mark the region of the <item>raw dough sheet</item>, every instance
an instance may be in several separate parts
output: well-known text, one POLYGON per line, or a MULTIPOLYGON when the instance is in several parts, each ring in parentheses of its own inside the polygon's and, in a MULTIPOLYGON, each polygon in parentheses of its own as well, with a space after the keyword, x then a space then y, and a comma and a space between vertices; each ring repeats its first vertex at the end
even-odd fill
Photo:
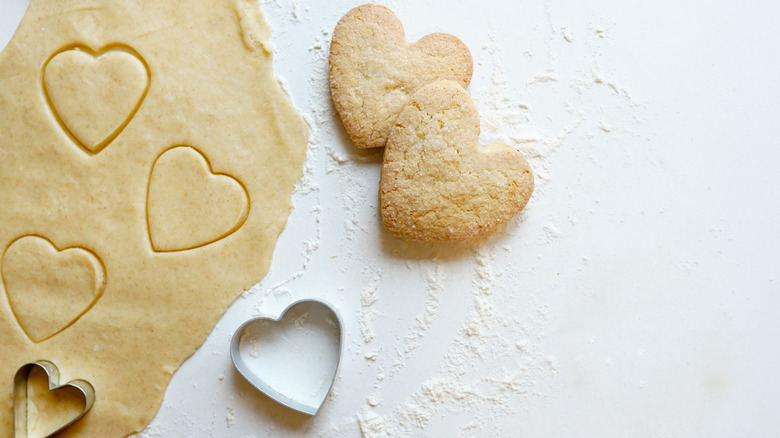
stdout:
MULTIPOLYGON (((0 381, 11 382, 20 365, 44 358, 58 365, 63 383, 80 377, 94 384, 97 400, 92 410, 63 436, 123 437, 141 429, 154 417, 173 372, 202 342, 230 303, 267 273, 274 245, 291 209, 291 193, 301 174, 309 130, 272 74, 272 55, 267 42, 270 30, 255 0, 138 1, 100 0, 61 1, 33 0, 15 36, 0 56, 0 241, 2 280, 0 300, 0 381)), ((13 399, 8 385, 0 415, 0 436, 12 436, 13 399)))

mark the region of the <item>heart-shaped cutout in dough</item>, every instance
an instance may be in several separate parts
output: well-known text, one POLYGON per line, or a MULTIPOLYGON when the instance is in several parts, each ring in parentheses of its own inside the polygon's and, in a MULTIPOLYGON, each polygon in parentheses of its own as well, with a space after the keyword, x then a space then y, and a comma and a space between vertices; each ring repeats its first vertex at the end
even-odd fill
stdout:
POLYGON ((207 158, 190 146, 178 146, 165 151, 155 162, 150 178, 147 203, 147 213, 150 238, 153 250, 159 252, 179 251, 197 248, 213 243, 226 237, 240 228, 246 220, 250 208, 248 190, 235 178, 225 174, 214 173, 207 158))
POLYGON ((521 153, 508 145, 498 144, 479 146, 479 117, 477 109, 468 93, 459 84, 449 81, 441 81, 427 86, 416 93, 398 117, 385 149, 380 186, 380 209, 384 227, 393 234, 404 239, 426 241, 466 240, 490 229, 513 216, 524 208, 533 190, 533 176, 529 163, 521 153))
POLYGON ((340 319, 330 306, 318 301, 307 300, 294 303, 285 310, 279 318, 257 318, 246 322, 236 331, 231 343, 231 357, 237 370, 255 387, 279 403, 309 415, 315 415, 324 402, 333 384, 340 359, 342 336, 340 319))
POLYGON ((39 236, 28 235, 15 240, 5 251, 2 260, 2 279, 13 312, 20 326, 33 342, 40 342, 64 330, 73 324, 95 304, 105 289, 105 269, 102 262, 96 254, 84 248, 74 247, 59 250, 48 240, 39 236))
POLYGON ((16 373, 14 379, 14 438, 39 437, 47 437, 52 436, 65 429, 86 414, 91 408, 95 400, 94 389, 90 383, 80 379, 71 381, 63 385, 59 385, 59 369, 52 363, 44 360, 23 365, 16 373))
POLYGON ((333 100, 343 123, 355 146, 362 148, 383 147, 396 117, 409 100, 413 93, 422 86, 437 80, 453 80, 466 88, 470 82, 473 69, 473 61, 467 46, 457 38, 449 34, 439 33, 429 34, 413 44, 407 43, 402 23, 388 7, 376 5, 364 5, 352 9, 340 20, 335 28, 330 48, 330 83, 333 100))
POLYGON ((149 89, 151 78, 150 70, 141 56, 129 47, 121 45, 113 45, 96 52, 82 44, 64 48, 53 55, 45 64, 43 70, 43 89, 52 111, 64 131, 82 148, 89 153, 98 153, 116 138, 127 125, 140 107, 149 89))

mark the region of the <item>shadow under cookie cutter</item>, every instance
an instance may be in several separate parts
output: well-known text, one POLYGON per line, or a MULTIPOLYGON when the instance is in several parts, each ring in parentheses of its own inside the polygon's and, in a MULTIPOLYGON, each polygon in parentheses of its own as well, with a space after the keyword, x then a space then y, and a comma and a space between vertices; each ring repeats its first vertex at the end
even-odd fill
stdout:
MULTIPOLYGON (((291 304, 277 317, 259 317, 248 320, 237 329, 232 338, 230 348, 230 354, 235 368, 251 385, 275 401, 289 408, 308 415, 315 415, 323 404, 333 386, 340 362, 343 339, 342 322, 339 315, 329 304, 316 300, 301 300, 291 304), (255 325, 283 323, 292 311, 300 311, 305 314, 300 318, 304 319, 312 313, 315 319, 319 318, 329 324, 333 330, 332 335, 336 343, 337 353, 332 360, 332 374, 323 377, 320 388, 316 392, 315 400, 305 398, 274 386, 275 382, 266 380, 264 376, 257 373, 244 358, 241 351, 242 339, 247 335, 251 335, 251 331, 256 330, 255 325)), ((297 328, 301 323, 298 319, 294 319, 293 323, 297 328)), ((263 354, 260 350, 257 354, 263 354)))
POLYGON ((36 367, 40 368, 47 374, 49 391, 70 387, 76 388, 84 397, 84 409, 65 424, 47 435, 47 438, 55 435, 82 418, 93 406, 95 399, 95 392, 93 387, 89 382, 79 379, 60 385, 59 380, 60 376, 58 368, 51 361, 41 360, 23 365, 16 373, 14 379, 14 438, 28 438, 28 381, 31 371, 36 367))

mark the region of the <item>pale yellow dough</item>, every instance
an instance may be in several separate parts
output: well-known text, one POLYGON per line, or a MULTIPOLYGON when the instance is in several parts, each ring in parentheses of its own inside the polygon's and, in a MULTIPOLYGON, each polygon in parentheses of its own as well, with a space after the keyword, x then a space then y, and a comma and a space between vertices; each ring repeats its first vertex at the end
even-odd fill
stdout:
MULTIPOLYGON (((94 385, 97 399, 91 412, 64 433, 64 437, 124 437, 144 428, 157 412, 172 373, 199 346, 230 303, 267 273, 274 245, 291 209, 291 193, 301 174, 309 130, 275 79, 267 40, 270 31, 255 0, 138 1, 134 0, 33 0, 22 24, 0 59, 0 270, 0 382, 6 382, 0 400, 0 437, 13 436, 12 384, 15 371, 25 363, 45 359, 58 365, 62 382, 82 378, 94 385)), ((46 415, 32 409, 31 416, 46 415)))

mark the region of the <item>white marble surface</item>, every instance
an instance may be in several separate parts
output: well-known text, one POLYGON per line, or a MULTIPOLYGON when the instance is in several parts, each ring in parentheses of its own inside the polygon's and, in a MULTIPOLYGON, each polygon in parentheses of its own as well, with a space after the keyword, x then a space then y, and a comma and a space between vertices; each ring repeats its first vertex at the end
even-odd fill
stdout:
MULTIPOLYGON (((612 0, 530 2, 445 0, 387 2, 403 20, 410 40, 434 31, 452 32, 468 44, 476 61, 471 91, 483 116, 483 142, 506 141, 529 153, 539 185, 525 214, 489 238, 474 245, 402 244, 384 232, 378 220, 376 197, 381 155, 356 151, 348 141, 328 97, 327 51, 334 23, 358 1, 265 0, 263 7, 273 27, 277 74, 313 127, 313 141, 288 227, 278 242, 270 275, 234 303, 200 350, 176 372, 158 416, 139 437, 458 436, 696 437, 771 436, 780 430, 780 344, 777 340, 780 310, 780 236, 776 217, 780 210, 780 146, 776 128, 780 113, 780 41, 776 21, 780 8, 777 2, 620 2, 612 0), (335 304, 345 323, 345 346, 333 392, 316 418, 285 411, 258 393, 233 371, 228 352, 231 334, 244 321, 259 314, 274 314, 301 298, 321 298, 335 304)), ((27 1, 5 0, 0 5, 0 48, 9 39, 27 1)))

